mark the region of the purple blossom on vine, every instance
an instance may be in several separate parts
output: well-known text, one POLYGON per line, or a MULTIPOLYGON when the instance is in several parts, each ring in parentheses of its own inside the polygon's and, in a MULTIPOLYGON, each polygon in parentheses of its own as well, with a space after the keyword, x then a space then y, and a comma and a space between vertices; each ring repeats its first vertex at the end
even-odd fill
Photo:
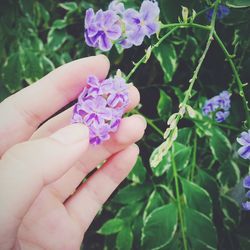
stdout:
MULTIPOLYGON (((221 3, 218 7, 217 14, 217 19, 220 20, 221 20, 228 15, 229 15, 230 11, 230 9, 226 6, 222 4, 221 3)), ((214 9, 212 9, 207 12, 207 17, 208 21, 212 22, 211 21, 213 15, 214 9)))
MULTIPOLYGON (((250 199, 250 176, 248 176, 243 180, 243 184, 244 188, 249 189, 246 194, 246 198, 249 199, 250 199)), ((245 201, 247 202, 243 202, 242 205, 244 209, 245 210, 246 210, 250 211, 250 201, 245 201)))
POLYGON ((123 3, 115 0, 110 3, 107 11, 100 10, 95 14, 93 9, 91 8, 86 11, 85 20, 85 32, 84 34, 87 45, 105 51, 109 51, 115 43, 119 44, 124 48, 129 48, 134 45, 138 46, 141 45, 145 37, 145 36, 149 37, 158 32, 160 28, 160 24, 159 19, 160 10, 156 1, 144 0, 141 5, 140 10, 138 11, 134 9, 130 8, 126 10, 123 3))
POLYGON ((120 21, 120 18, 114 11, 110 10, 105 11, 101 10, 100 10, 95 14, 93 10, 91 8, 86 11, 85 22, 85 40, 88 46, 98 48, 104 51, 109 51, 112 47, 115 40, 119 39, 122 33, 122 29, 120 21))
POLYGON ((250 130, 246 131, 248 132, 242 132, 239 138, 237 138, 238 143, 241 145, 241 146, 238 151, 238 154, 244 159, 249 159, 250 161, 250 130))
POLYGON ((124 4, 118 1, 119 0, 116 0, 112 1, 109 5, 108 9, 113 11, 118 14, 122 15, 124 13, 125 9, 124 4))
POLYGON ((229 111, 231 105, 230 98, 230 93, 227 91, 223 91, 218 95, 206 101, 202 109, 203 115, 213 118, 219 123, 225 121, 226 119, 229 115, 230 114, 229 111))
POLYGON ((148 37, 158 32, 160 28, 159 18, 160 10, 157 2, 155 1, 143 1, 139 11, 137 11, 133 9, 128 9, 124 12, 123 16, 125 24, 126 30, 126 39, 127 43, 138 46, 141 45, 146 35, 148 37))
POLYGON ((121 120, 129 101, 128 94, 128 87, 125 81, 122 77, 115 76, 114 78, 111 77, 105 80, 101 81, 95 76, 89 76, 87 79, 87 85, 80 94, 78 98, 78 102, 75 104, 71 121, 73 123, 83 123, 89 127, 90 135, 90 143, 96 145, 102 143, 110 138, 110 132, 116 132, 120 124, 121 120))

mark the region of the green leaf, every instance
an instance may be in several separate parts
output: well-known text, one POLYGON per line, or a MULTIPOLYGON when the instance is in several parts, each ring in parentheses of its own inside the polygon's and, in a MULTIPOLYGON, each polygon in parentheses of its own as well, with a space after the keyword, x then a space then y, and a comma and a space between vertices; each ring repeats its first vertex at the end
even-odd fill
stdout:
POLYGON ((160 90, 160 97, 157 106, 158 115, 163 119, 167 119, 170 115, 172 112, 172 101, 170 97, 162 90, 160 90))
POLYGON ((228 188, 230 188, 236 185, 240 180, 240 172, 238 166, 235 162, 231 160, 227 160, 222 164, 220 169, 217 175, 218 180, 219 180, 222 185, 228 188))
POLYGON ((184 145, 188 146, 188 144, 189 144, 192 133, 192 129, 190 128, 182 128, 178 130, 178 136, 176 140, 176 142, 180 143, 184 145))
POLYGON ((151 193, 151 194, 149 198, 148 199, 146 207, 144 210, 143 216, 144 220, 145 220, 148 215, 154 210, 159 207, 163 205, 164 203, 163 199, 162 199, 160 194, 155 190, 151 193))
POLYGON ((226 2, 228 6, 236 8, 249 7, 250 5, 250 1, 248 0, 227 0, 226 2))
POLYGON ((7 90, 1 81, 0 82, 0 102, 1 102, 10 95, 9 91, 7 90))
POLYGON ((217 128, 216 130, 215 128, 211 130, 212 132, 212 137, 211 137, 209 142, 210 146, 210 148, 215 159, 221 162, 222 164, 225 160, 229 159, 228 158, 231 154, 231 150, 232 150, 230 142, 226 136, 224 134, 222 130, 217 128))
POLYGON ((26 0, 19 0, 19 4, 22 11, 24 15, 31 17, 34 15, 34 7, 35 3, 34 1, 26 0))
POLYGON ((155 48, 154 53, 154 54, 159 62, 164 73, 164 80, 166 83, 171 82, 174 74, 177 68, 177 57, 176 53, 175 48, 173 45, 168 42, 169 43, 162 43, 159 47, 155 48))
POLYGON ((43 65, 44 73, 45 74, 49 73, 50 72, 55 69, 55 65, 54 64, 48 57, 44 56, 42 56, 41 60, 43 65))
POLYGON ((128 250, 132 249, 133 240, 133 236, 131 228, 127 227, 124 227, 118 234, 116 240, 116 248, 119 250, 128 250))
POLYGON ((174 144, 174 153, 175 163, 178 170, 182 170, 187 167, 189 162, 192 150, 192 148, 176 142, 174 144))
POLYGON ((137 185, 129 185, 119 191, 115 197, 114 196, 113 201, 118 203, 125 204, 129 204, 132 202, 140 201, 141 200, 148 196, 148 194, 150 191, 151 187, 146 185, 141 185, 135 184, 137 185))
POLYGON ((28 84, 32 84, 43 76, 43 63, 40 57, 35 54, 35 52, 28 49, 20 49, 20 61, 21 59, 23 77, 26 81, 28 84))
POLYGON ((6 62, 3 67, 3 80, 4 84, 6 87, 10 92, 11 93, 13 93, 22 88, 22 82, 21 69, 21 65, 20 60, 19 53, 14 53, 8 57, 6 62))
POLYGON ((123 229, 124 225, 124 220, 117 218, 113 218, 115 219, 111 219, 105 222, 102 226, 97 232, 98 233, 104 235, 109 235, 114 234, 121 231, 123 229))
POLYGON ((52 29, 62 29, 66 27, 67 25, 67 23, 65 19, 57 19, 59 20, 55 20, 52 25, 52 29))
POLYGON ((67 39, 67 35, 65 31, 63 30, 51 29, 48 34, 47 42, 47 46, 50 51, 55 51, 59 49, 64 43, 67 39))
POLYGON ((163 247, 169 243, 172 239, 173 238, 177 228, 177 208, 174 204, 170 203, 171 204, 165 205, 156 209, 146 218, 143 229, 142 230, 142 249, 146 250, 149 249, 157 249, 161 247, 163 247))
POLYGON ((228 230, 232 230, 234 228, 239 224, 240 220, 240 210, 239 206, 233 199, 228 196, 224 195, 222 195, 221 198, 221 205, 222 211, 224 215, 224 225, 228 230))
MULTIPOLYGON (((153 167, 151 166, 153 172, 156 177, 158 177, 162 175, 171 168, 171 158, 169 153, 165 154, 167 155, 164 155, 160 163, 155 167, 153 167)), ((152 159, 154 156, 154 154, 159 154, 159 147, 155 149, 151 155, 152 159)))
MULTIPOLYGON (((188 166, 189 161, 191 153, 191 147, 188 147, 180 143, 176 142, 174 142, 174 152, 175 162, 178 170, 182 170, 188 166)), ((153 152, 150 157, 150 164, 152 168, 152 170, 155 176, 157 176, 157 177, 162 175, 171 168, 172 163, 171 158, 171 153, 169 150, 166 155, 164 155, 161 161, 156 167, 152 167, 151 163, 151 159, 155 159, 154 158, 156 154, 161 154, 161 148, 159 147, 157 147, 153 152)))
POLYGON ((186 233, 192 244, 192 248, 190 249, 216 249, 217 243, 217 237, 215 228, 211 220, 203 214, 202 214, 195 210, 187 207, 184 210, 184 220, 186 224, 186 233), (203 248, 197 247, 199 246, 203 246, 203 248))
POLYGON ((140 156, 138 156, 137 161, 135 165, 130 173, 127 178, 132 181, 136 183, 142 183, 140 184, 144 183, 146 176, 147 171, 146 170, 143 164, 142 160, 140 156))
POLYGON ((213 201, 213 202, 218 200, 219 193, 218 186, 216 179, 207 172, 201 169, 198 169, 198 172, 197 179, 196 183, 208 192, 213 201))
POLYGON ((181 181, 184 194, 187 201, 187 205, 191 208, 192 208, 208 216, 208 217, 212 217, 212 202, 210 197, 206 190, 205 190, 199 186, 192 182, 181 178, 181 181))
POLYGON ((78 10, 78 5, 74 2, 68 2, 64 3, 61 3, 58 5, 69 12, 74 12, 78 10))
POLYGON ((143 202, 135 202, 137 203, 133 203, 126 206, 124 206, 120 209, 116 215, 116 217, 128 220, 133 220, 141 211, 144 206, 145 206, 143 202))

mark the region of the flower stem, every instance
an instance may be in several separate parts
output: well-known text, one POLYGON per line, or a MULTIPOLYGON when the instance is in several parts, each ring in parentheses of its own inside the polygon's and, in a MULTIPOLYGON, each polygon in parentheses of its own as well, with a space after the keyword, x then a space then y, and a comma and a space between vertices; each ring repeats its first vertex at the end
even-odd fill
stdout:
POLYGON ((170 28, 176 27, 181 28, 188 28, 192 27, 193 28, 197 28, 209 31, 211 30, 211 26, 206 25, 208 26, 198 24, 196 23, 174 23, 170 24, 162 24, 161 29, 170 28))
MULTIPOLYGON (((147 58, 147 54, 145 54, 134 66, 127 76, 126 79, 127 83, 131 77, 140 65, 144 63, 145 62, 147 58)), ((175 27, 172 29, 158 40, 158 42, 152 46, 151 51, 151 52, 157 47, 168 37, 176 30, 179 28, 177 27, 175 27)))
POLYGON ((231 67, 237 83, 239 89, 239 93, 242 98, 243 103, 247 124, 250 129, 250 110, 248 106, 248 102, 245 95, 244 90, 244 85, 241 80, 238 72, 234 63, 232 59, 232 57, 227 50, 225 46, 220 38, 217 34, 215 30, 214 32, 214 36, 219 45, 224 53, 226 58, 229 63, 231 67))
POLYGON ((176 165, 174 155, 174 147, 173 145, 171 152, 171 157, 173 169, 174 183, 175 181, 176 197, 178 210, 179 218, 181 226, 182 239, 183 241, 184 250, 188 250, 187 239, 186 240, 185 227, 183 217, 183 213, 181 204, 180 195, 178 180, 178 174, 176 165))
MULTIPOLYGON (((149 118, 144 115, 143 115, 148 124, 160 135, 163 137, 164 134, 162 130, 155 125, 152 119, 149 118)), ((135 109, 131 112, 133 113, 136 114, 138 114, 142 115, 143 114, 139 111, 135 109)))
POLYGON ((194 141, 193 154, 191 166, 190 178, 188 178, 192 181, 193 181, 195 169, 196 167, 196 163, 197 147, 197 135, 195 131, 194 133, 194 141))

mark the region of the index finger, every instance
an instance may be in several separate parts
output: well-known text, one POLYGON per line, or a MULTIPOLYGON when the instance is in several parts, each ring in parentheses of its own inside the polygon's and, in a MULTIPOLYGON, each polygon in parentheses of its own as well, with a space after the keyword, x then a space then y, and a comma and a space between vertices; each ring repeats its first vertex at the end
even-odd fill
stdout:
POLYGON ((17 93, 4 100, 0 105, 0 138, 7 138, 4 140, 0 140, 0 156, 11 146, 17 143, 28 139, 41 123, 70 102, 77 98, 86 83, 86 79, 90 74, 94 74, 100 79, 104 79, 108 73, 109 67, 109 61, 105 56, 101 55, 81 59, 68 63, 58 68, 50 73, 34 84, 25 88, 17 93))

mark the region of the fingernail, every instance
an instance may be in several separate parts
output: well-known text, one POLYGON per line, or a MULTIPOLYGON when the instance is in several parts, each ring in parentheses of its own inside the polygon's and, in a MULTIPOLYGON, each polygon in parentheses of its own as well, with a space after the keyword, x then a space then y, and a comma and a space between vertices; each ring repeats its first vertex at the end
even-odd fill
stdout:
POLYGON ((72 124, 66 127, 61 129, 49 137, 59 142, 60 143, 67 145, 78 143, 82 141, 88 140, 89 136, 89 132, 87 127, 82 124, 78 123, 80 124, 72 124))
POLYGON ((138 156, 140 152, 139 146, 136 144, 132 144, 131 146, 137 153, 138 156))
POLYGON ((143 122, 144 126, 144 130, 145 130, 147 126, 147 122, 145 118, 141 115, 135 115, 143 122))

